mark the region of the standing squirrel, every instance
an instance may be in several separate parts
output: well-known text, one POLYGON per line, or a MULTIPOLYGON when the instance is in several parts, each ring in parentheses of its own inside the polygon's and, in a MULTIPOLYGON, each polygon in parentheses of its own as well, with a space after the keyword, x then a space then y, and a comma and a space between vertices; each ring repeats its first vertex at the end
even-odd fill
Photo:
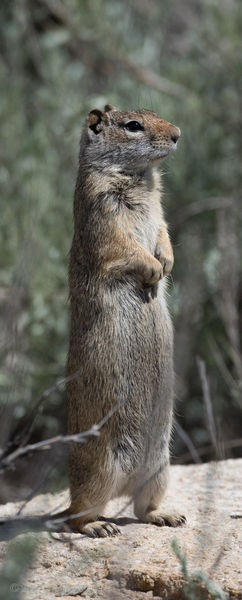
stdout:
POLYGON ((81 137, 79 163, 74 202, 74 235, 70 254, 69 277, 71 312, 70 342, 67 367, 68 377, 80 370, 80 375, 67 383, 68 407, 68 434, 75 434, 89 429, 92 425, 101 421, 114 406, 119 407, 101 428, 99 437, 89 437, 85 443, 72 443, 69 458, 71 504, 68 510, 71 527, 92 537, 114 535, 119 531, 115 524, 100 518, 108 500, 121 495, 131 496, 134 501, 134 513, 140 520, 158 525, 179 526, 186 518, 178 514, 164 514, 159 505, 167 485, 169 464, 169 445, 173 405, 173 334, 165 296, 166 283, 163 277, 171 271, 173 264, 173 253, 160 202, 161 183, 156 164, 175 149, 181 131, 150 110, 122 111, 111 105, 106 105, 104 111, 94 109, 88 114, 81 137))

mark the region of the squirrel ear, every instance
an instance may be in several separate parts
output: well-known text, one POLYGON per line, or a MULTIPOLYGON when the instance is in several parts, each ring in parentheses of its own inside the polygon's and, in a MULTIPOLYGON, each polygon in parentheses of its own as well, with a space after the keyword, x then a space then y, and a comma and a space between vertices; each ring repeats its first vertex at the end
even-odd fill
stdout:
POLYGON ((111 104, 106 104, 104 108, 105 112, 116 111, 119 109, 115 106, 111 104))
POLYGON ((104 116, 105 118, 105 113, 102 111, 98 109, 93 109, 95 110, 90 111, 88 115, 86 123, 87 125, 96 135, 101 132, 102 128, 102 123, 104 116))

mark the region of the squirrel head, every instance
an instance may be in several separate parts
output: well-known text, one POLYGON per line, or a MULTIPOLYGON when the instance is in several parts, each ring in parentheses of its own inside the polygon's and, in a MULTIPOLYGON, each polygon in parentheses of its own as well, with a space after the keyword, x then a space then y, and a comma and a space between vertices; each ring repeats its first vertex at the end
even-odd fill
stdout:
POLYGON ((134 111, 122 111, 108 103, 103 110, 94 109, 87 116, 81 140, 81 155, 85 156, 88 164, 98 166, 99 170, 112 167, 117 170, 136 171, 144 169, 160 160, 176 149, 178 139, 180 135, 179 128, 164 120, 155 113, 145 109, 134 111))

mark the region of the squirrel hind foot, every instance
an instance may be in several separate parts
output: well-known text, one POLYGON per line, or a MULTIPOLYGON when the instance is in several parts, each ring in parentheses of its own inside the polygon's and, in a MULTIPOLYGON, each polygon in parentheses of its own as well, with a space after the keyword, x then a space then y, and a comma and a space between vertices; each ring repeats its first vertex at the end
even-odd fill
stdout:
POLYGON ((158 509, 159 510, 155 510, 148 512, 145 516, 145 522, 147 522, 160 526, 179 527, 186 523, 186 517, 177 513, 164 513, 158 509))
MULTIPOLYGON (((98 520, 94 521, 84 524, 81 520, 75 519, 74 524, 73 522, 72 528, 85 535, 92 538, 101 537, 113 537, 121 533, 117 525, 111 522, 107 521, 98 520)), ((70 523, 71 526, 71 520, 70 523)))

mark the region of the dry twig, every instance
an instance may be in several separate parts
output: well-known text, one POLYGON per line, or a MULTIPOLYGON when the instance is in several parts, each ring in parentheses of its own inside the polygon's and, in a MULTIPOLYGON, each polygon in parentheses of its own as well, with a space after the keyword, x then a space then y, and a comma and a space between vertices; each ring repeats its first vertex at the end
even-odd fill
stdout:
POLYGON ((52 446, 59 443, 68 443, 73 442, 80 443, 84 443, 86 439, 93 436, 96 437, 100 435, 100 430, 104 425, 113 415, 120 407, 120 402, 111 409, 108 412, 102 420, 97 424, 92 425, 90 429, 83 432, 77 434, 67 435, 58 435, 48 439, 35 443, 26 445, 18 448, 0 461, 0 473, 2 472, 12 463, 18 458, 29 453, 30 452, 38 450, 44 450, 48 449, 52 446))
POLYGON ((197 357, 197 363, 202 387, 203 397, 205 407, 206 411, 208 428, 210 435, 212 444, 214 448, 217 457, 222 459, 222 453, 217 441, 216 427, 214 418, 211 398, 210 391, 210 387, 208 379, 206 372, 206 368, 205 363, 200 357, 197 357))

